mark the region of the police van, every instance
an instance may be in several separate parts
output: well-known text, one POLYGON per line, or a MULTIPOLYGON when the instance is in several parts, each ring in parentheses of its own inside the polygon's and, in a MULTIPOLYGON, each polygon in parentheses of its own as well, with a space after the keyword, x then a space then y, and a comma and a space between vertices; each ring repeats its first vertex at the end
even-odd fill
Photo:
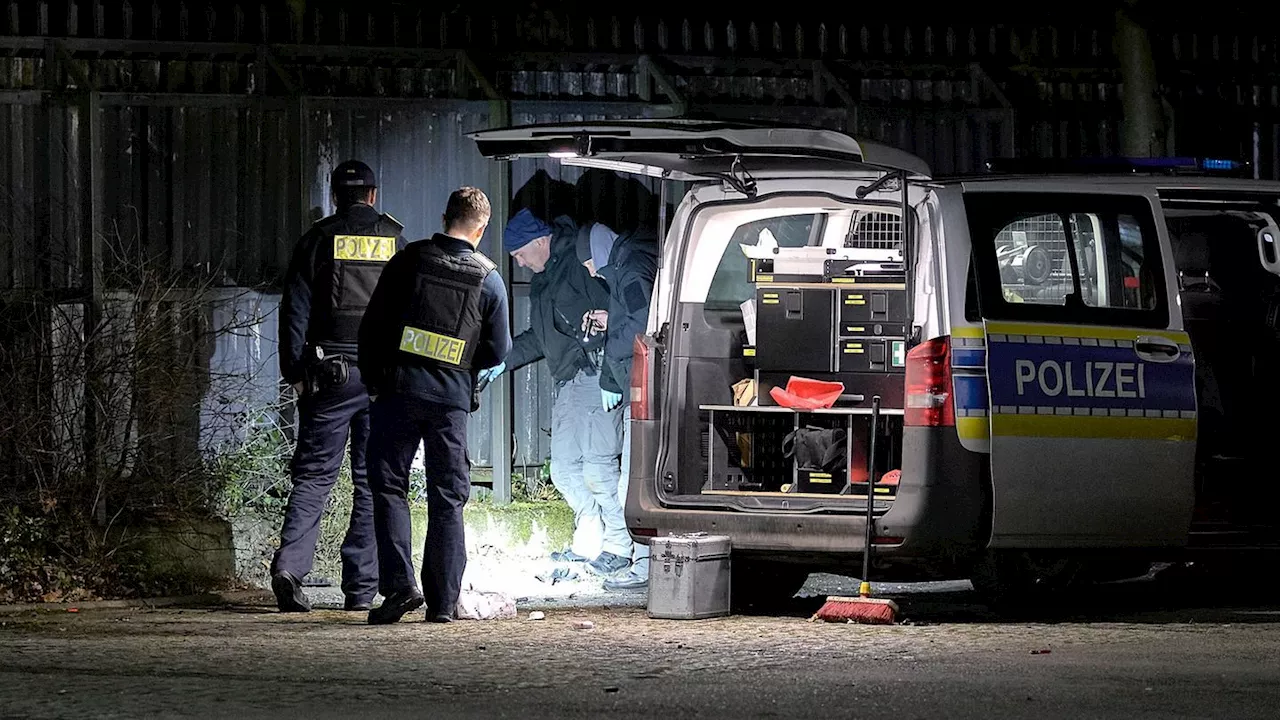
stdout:
POLYGON ((812 571, 859 572, 870 501, 874 579, 900 581, 972 578, 977 589, 1008 600, 1074 582, 1141 576, 1155 563, 1280 549, 1279 485, 1259 469, 1276 429, 1270 414, 1280 375, 1280 184, 1237 178, 1235 162, 1186 159, 1115 161, 1106 166, 1048 168, 997 162, 981 176, 936 180, 919 157, 832 131, 706 121, 656 120, 582 123, 485 131, 473 135, 482 154, 494 158, 553 157, 564 163, 660 178, 664 190, 685 189, 662 226, 661 267, 646 335, 638 338, 632 382, 632 462, 625 516, 639 542, 672 533, 704 531, 732 538, 734 602, 790 597, 812 571))

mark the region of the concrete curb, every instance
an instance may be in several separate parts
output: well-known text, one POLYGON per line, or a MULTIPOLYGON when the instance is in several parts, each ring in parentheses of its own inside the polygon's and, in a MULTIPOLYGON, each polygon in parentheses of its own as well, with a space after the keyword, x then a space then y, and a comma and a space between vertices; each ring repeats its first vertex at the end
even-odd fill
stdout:
POLYGON ((37 611, 52 612, 71 612, 112 609, 150 609, 166 607, 206 607, 233 604, 255 604, 266 603, 274 606, 274 598, 268 590, 242 590, 201 594, 197 595, 167 597, 58 603, 33 603, 0 605, 0 615, 37 611))

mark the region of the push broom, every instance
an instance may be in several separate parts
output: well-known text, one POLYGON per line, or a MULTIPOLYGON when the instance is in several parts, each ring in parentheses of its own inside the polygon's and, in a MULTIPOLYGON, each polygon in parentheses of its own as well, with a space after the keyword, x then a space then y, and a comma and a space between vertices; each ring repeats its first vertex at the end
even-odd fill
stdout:
POLYGON ((893 624, 898 608, 892 600, 872 598, 869 578, 873 539, 873 515, 874 487, 877 480, 877 439, 879 432, 880 408, 881 398, 877 394, 872 400, 866 506, 866 515, 862 577, 858 597, 846 597, 838 596, 828 597, 824 604, 810 620, 822 620, 830 622, 849 622, 867 624, 893 624))

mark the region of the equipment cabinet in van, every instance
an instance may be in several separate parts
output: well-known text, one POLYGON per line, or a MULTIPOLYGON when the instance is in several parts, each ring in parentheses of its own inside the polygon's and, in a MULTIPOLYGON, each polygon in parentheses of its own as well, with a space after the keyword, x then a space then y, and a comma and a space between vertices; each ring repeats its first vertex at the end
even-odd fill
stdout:
POLYGON ((632 385, 631 476, 625 506, 629 530, 639 543, 670 533, 705 531, 732 538, 735 603, 791 596, 811 571, 856 572, 863 553, 867 503, 871 502, 877 578, 900 580, 972 578, 979 590, 1007 599, 1081 580, 1142 576, 1153 562, 1280 547, 1275 508, 1278 485, 1249 470, 1276 427, 1269 415, 1243 409, 1269 393, 1280 348, 1279 184, 1213 176, 1228 163, 1170 159, 1079 168, 1005 168, 975 177, 939 179, 915 156, 829 130, 686 120, 653 120, 536 126, 473 133, 481 154, 498 159, 537 157, 688 184, 665 229, 648 331, 637 339, 632 385), (839 383, 830 406, 808 409, 778 404, 792 380, 839 383), (872 399, 883 407, 875 461, 867 457, 872 399), (798 442, 817 443, 822 462, 800 461, 798 442))

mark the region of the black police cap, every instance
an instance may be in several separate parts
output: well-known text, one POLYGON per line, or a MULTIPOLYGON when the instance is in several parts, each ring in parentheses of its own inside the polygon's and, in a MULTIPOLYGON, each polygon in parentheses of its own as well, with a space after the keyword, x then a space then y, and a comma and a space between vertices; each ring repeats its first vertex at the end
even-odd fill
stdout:
POLYGON ((363 162, 356 160, 348 160, 337 166, 331 174, 330 183, 332 188, 340 188, 363 187, 376 188, 376 178, 372 169, 363 162))

